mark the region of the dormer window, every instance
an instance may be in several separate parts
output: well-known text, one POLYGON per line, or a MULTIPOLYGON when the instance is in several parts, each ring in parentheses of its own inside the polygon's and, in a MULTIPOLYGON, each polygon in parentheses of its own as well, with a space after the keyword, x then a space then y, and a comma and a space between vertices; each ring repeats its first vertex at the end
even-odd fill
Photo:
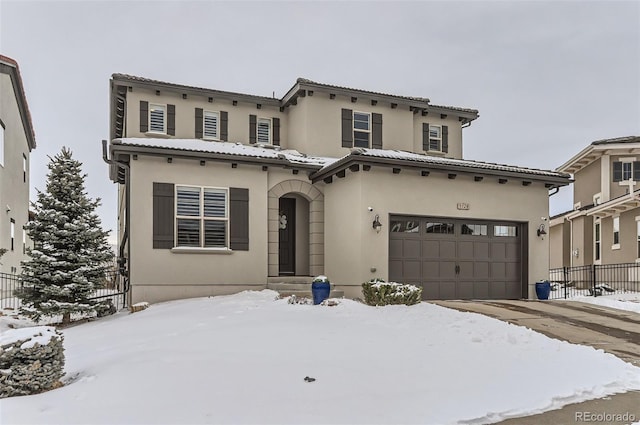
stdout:
POLYGON ((369 148, 370 146, 371 124, 371 115, 368 113, 357 112, 353 111, 353 133, 354 147, 369 148))

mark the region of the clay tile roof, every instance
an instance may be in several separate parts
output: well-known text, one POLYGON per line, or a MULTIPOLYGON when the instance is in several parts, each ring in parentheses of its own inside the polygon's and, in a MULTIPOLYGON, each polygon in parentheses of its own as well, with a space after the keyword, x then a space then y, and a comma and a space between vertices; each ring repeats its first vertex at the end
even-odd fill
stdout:
POLYGON ((622 143, 639 143, 640 141, 640 136, 624 136, 626 137, 621 137, 606 139, 598 140, 591 143, 593 145, 617 144, 622 143))
POLYGON ((429 103, 429 98, 407 96, 403 96, 385 93, 377 92, 342 86, 333 85, 321 83, 304 78, 298 78, 296 82, 301 83, 311 84, 328 88, 333 88, 351 91, 369 94, 375 95, 388 96, 394 97, 411 101, 413 101, 429 103))
POLYGON ((17 61, 9 57, 0 54, 0 63, 15 69, 15 74, 14 87, 16 87, 16 94, 18 98, 18 103, 21 108, 21 112, 23 124, 25 127, 26 135, 30 150, 32 150, 36 147, 35 134, 33 127, 31 115, 28 105, 21 75, 17 61))

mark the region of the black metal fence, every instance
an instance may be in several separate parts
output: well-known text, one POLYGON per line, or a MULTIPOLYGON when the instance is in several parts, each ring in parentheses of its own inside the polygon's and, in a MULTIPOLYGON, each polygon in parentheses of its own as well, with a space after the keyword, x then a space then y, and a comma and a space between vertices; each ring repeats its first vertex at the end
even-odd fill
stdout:
MULTIPOLYGON (((105 273, 103 280, 99 283, 101 288, 96 290, 90 299, 95 300, 104 301, 109 300, 116 310, 127 307, 127 303, 126 294, 128 289, 126 279, 116 270, 110 270, 105 273)), ((17 310, 21 305, 21 299, 15 295, 25 286, 20 276, 16 274, 0 273, 0 309, 10 309, 17 310)))
POLYGON ((640 292, 640 263, 625 263, 620 264, 590 265, 550 269, 549 276, 552 290, 550 294, 550 299, 570 298, 578 296, 599 296, 617 293, 640 292))

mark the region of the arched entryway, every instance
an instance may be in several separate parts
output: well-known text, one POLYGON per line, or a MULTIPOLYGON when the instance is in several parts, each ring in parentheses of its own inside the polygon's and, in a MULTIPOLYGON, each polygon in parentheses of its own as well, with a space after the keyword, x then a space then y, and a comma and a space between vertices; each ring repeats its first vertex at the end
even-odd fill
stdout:
POLYGON ((269 246, 268 255, 269 276, 297 275, 304 276, 316 276, 324 273, 324 196, 318 189, 307 182, 296 180, 287 180, 276 185, 268 191, 268 242, 269 246))

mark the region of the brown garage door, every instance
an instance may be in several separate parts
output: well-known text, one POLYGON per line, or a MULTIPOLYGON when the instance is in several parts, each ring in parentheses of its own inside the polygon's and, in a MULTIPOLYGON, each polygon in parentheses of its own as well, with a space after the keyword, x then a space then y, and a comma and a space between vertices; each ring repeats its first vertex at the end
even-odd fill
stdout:
POLYGON ((423 286, 423 299, 518 299, 523 297, 522 258, 523 246, 522 241, 523 225, 519 223, 445 218, 391 216, 390 223, 389 276, 391 281, 408 283, 423 286))

